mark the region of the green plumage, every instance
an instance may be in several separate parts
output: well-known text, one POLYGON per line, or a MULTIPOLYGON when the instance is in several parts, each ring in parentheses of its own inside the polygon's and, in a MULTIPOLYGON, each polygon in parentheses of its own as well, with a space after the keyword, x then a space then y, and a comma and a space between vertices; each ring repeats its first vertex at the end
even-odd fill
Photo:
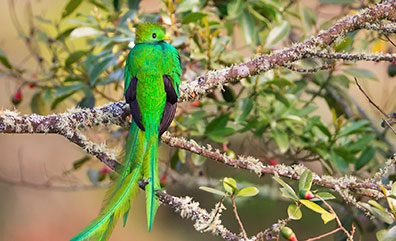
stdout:
POLYGON ((119 218, 124 215, 124 226, 129 212, 130 205, 138 189, 138 180, 143 176, 148 183, 145 189, 146 193, 147 223, 150 232, 159 203, 155 196, 155 191, 161 189, 158 172, 158 145, 161 125, 166 116, 173 118, 176 106, 174 102, 172 112, 169 107, 172 94, 178 97, 178 90, 181 72, 179 55, 174 47, 163 41, 166 37, 164 28, 157 24, 151 23, 144 23, 137 26, 135 46, 130 52, 127 58, 124 77, 125 85, 124 95, 131 108, 131 112, 133 119, 125 150, 125 156, 123 164, 119 171, 119 177, 108 192, 99 216, 93 221, 79 234, 74 237, 71 241, 94 240, 107 240, 119 218), (171 83, 171 91, 164 83, 168 78, 171 83))

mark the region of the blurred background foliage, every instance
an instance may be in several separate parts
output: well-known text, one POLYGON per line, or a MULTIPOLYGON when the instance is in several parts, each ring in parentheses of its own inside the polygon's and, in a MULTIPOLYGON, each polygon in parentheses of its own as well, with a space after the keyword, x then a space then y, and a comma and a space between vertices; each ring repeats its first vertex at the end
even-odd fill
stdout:
MULTIPOLYGON (((63 111, 71 107, 91 108, 109 102, 122 100, 123 80, 123 69, 128 52, 134 45, 136 23, 145 22, 161 22, 166 27, 170 42, 180 53, 183 72, 183 81, 187 81, 205 73, 246 61, 258 54, 266 54, 302 41, 330 26, 336 20, 368 5, 373 1, 335 0, 303 1, 265 0, 183 0, 142 1, 130 0, 71 0, 61 1, 64 5, 63 11, 54 18, 35 14, 28 0, 25 11, 28 21, 20 21, 14 1, 9 1, 9 12, 15 28, 29 51, 20 63, 12 62, 13 53, 4 49, 0 50, 0 74, 14 81, 16 87, 9 95, 14 106, 30 106, 30 112, 44 115, 63 111), (155 5, 155 11, 145 11, 144 5, 155 5)), ((181 103, 169 132, 179 136, 191 137, 199 143, 211 145, 226 151, 228 155, 254 155, 267 164, 273 165, 283 163, 288 165, 300 163, 307 165, 319 173, 336 176, 351 174, 363 178, 371 177, 394 151, 392 133, 380 126, 379 116, 367 108, 352 89, 356 86, 351 82, 355 76, 369 86, 371 81, 376 87, 383 77, 393 79, 396 74, 396 63, 358 65, 349 63, 307 59, 299 62, 294 68, 307 69, 325 65, 324 69, 311 73, 301 73, 285 68, 280 68, 236 82, 191 103, 181 103), (373 65, 378 65, 378 70, 373 70, 373 65)), ((211 171, 213 165, 201 157, 174 148, 168 155, 164 150, 160 160, 164 163, 162 181, 166 188, 178 179, 167 176, 168 172, 188 173, 190 178, 212 180, 236 172, 228 169, 217 168, 211 171)), ((327 48, 337 52, 390 52, 395 50, 383 37, 371 31, 358 30, 327 48)), ((358 224, 359 233, 371 232, 384 224, 370 221, 363 215, 341 201, 333 201, 349 224, 353 221, 358 224)), ((95 185, 112 176, 101 164, 87 165, 98 160, 85 155, 73 163, 72 171, 84 168, 90 181, 95 185)), ((238 180, 256 184, 260 191, 260 197, 280 199, 279 190, 239 172, 238 180)), ((125 138, 125 130, 113 127, 108 130, 109 136, 98 138, 119 149, 125 138)), ((386 110, 392 111, 396 102, 392 99, 384 99, 386 110)), ((253 219, 247 224, 263 228, 253 216, 245 215, 253 219)), ((392 172, 384 181, 395 181, 396 177, 392 172)), ((388 89, 389 97, 396 91, 393 87, 388 89)), ((302 232, 301 237, 309 237, 314 235, 302 232)), ((254 204, 262 206, 257 199, 254 204)))

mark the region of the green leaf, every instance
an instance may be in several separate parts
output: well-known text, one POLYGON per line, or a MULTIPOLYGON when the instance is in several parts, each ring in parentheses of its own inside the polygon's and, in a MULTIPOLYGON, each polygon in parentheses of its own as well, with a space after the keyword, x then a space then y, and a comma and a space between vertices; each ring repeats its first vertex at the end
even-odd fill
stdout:
POLYGON ((222 136, 212 135, 208 135, 209 138, 213 141, 219 143, 228 143, 228 139, 226 137, 222 136))
POLYGON ((82 2, 82 0, 70 0, 66 6, 63 13, 62 14, 62 18, 64 18, 70 15, 82 2))
POLYGON ((232 178, 229 177, 225 177, 223 180, 223 184, 225 191, 231 194, 238 194, 239 190, 236 185, 236 180, 232 178))
POLYGON ((101 61, 95 64, 95 65, 89 73, 90 85, 93 86, 94 86, 97 80, 101 73, 112 65, 115 59, 114 60, 114 56, 110 55, 110 56, 103 57, 101 61))
POLYGON ((13 68, 8 59, 5 53, 1 48, 0 50, 0 61, 2 64, 4 66, 9 69, 12 69, 13 68))
POLYGON ((330 213, 315 203, 308 200, 305 200, 301 199, 300 202, 305 206, 313 211, 318 213, 321 214, 321 217, 323 221, 325 224, 334 219, 335 219, 336 215, 331 213, 330 213))
POLYGON ((328 213, 328 211, 327 211, 321 207, 317 204, 308 200, 302 199, 299 201, 305 206, 315 212, 320 213, 318 214, 328 213))
POLYGON ((210 193, 222 196, 224 196, 227 194, 224 192, 210 187, 204 186, 200 186, 199 189, 210 193))
POLYGON ((355 142, 352 143, 347 146, 349 150, 350 150, 353 152, 358 152, 364 149, 371 141, 375 139, 376 135, 374 134, 368 134, 364 135, 355 142))
POLYGON ((396 197, 396 183, 395 181, 392 185, 391 192, 390 191, 391 195, 395 195, 396 197))
MULTIPOLYGON (((299 199, 296 194, 294 190, 285 182, 277 175, 274 175, 273 178, 276 181, 283 187, 284 187, 284 189, 287 193, 288 194, 293 198, 291 199, 296 201, 299 200, 299 199)), ((282 189, 281 190, 282 192, 282 189)))
POLYGON ((364 150, 356 161, 355 164, 355 170, 358 170, 365 166, 370 160, 372 160, 375 154, 376 150, 376 148, 372 146, 369 146, 364 150))
POLYGON ((198 166, 202 166, 205 162, 206 161, 206 157, 193 153, 191 153, 191 159, 194 164, 194 165, 198 166))
POLYGON ((348 77, 346 75, 340 74, 338 75, 334 75, 330 77, 330 83, 338 82, 339 83, 344 87, 347 88, 349 88, 350 81, 348 77))
POLYGON ((290 24, 286 21, 282 21, 271 30, 266 40, 265 47, 269 48, 277 44, 286 38, 289 34, 291 28, 290 24))
POLYGON ((347 172, 349 167, 347 162, 346 162, 344 158, 339 155, 332 149, 330 150, 331 162, 332 166, 337 170, 343 172, 347 172))
POLYGON ((120 11, 121 3, 120 5, 120 0, 113 0, 113 6, 115 11, 118 12, 120 11))
POLYGON ((289 140, 287 133, 275 127, 271 131, 273 137, 275 141, 278 146, 279 149, 282 154, 286 152, 289 148, 290 143, 289 140))
POLYGON ((347 127, 342 129, 339 134, 338 136, 340 137, 349 135, 360 132, 361 131, 365 129, 363 128, 369 126, 369 122, 365 120, 359 120, 361 121, 354 122, 350 125, 347 127))
POLYGON ((223 114, 215 118, 211 121, 209 123, 206 127, 206 128, 205 132, 208 133, 225 127, 229 119, 229 116, 225 114, 223 114))
POLYGON ((81 59, 83 56, 87 54, 87 52, 85 51, 80 50, 76 51, 70 54, 68 58, 66 59, 65 63, 65 67, 68 68, 74 63, 81 59))
POLYGON ((57 97, 67 95, 71 93, 86 87, 86 85, 81 83, 76 83, 74 84, 62 86, 56 90, 54 96, 57 97))
POLYGON ((378 230, 380 231, 376 232, 376 237, 378 241, 383 241, 386 233, 387 233, 387 230, 385 229, 381 229, 383 230, 378 230))
POLYGON ((181 163, 185 163, 186 161, 186 154, 187 156, 186 150, 180 149, 179 149, 178 153, 178 157, 181 163))
POLYGON ((43 115, 45 114, 45 104, 42 98, 41 92, 38 92, 34 94, 31 101, 31 109, 33 113, 35 113, 43 115))
POLYGON ((239 25, 242 31, 246 44, 250 45, 254 45, 255 43, 256 36, 257 34, 254 22, 254 19, 251 14, 247 11, 243 11, 239 18, 239 25))
POLYGON ((312 9, 300 7, 300 14, 302 21, 305 33, 311 33, 312 28, 316 23, 316 17, 315 13, 312 9))
POLYGON ((330 213, 326 212, 328 213, 323 213, 322 212, 321 217, 323 221, 325 225, 326 224, 331 221, 335 219, 336 217, 336 215, 332 213, 330 213))
POLYGON ((63 40, 67 38, 74 30, 75 29, 77 28, 75 27, 71 27, 73 28, 69 28, 60 33, 56 38, 56 40, 63 40))
POLYGON ((83 164, 85 164, 88 160, 89 162, 90 158, 89 156, 86 156, 73 162, 73 169, 76 170, 83 166, 83 164))
POLYGON ((320 122, 316 122, 318 123, 314 123, 314 126, 318 128, 322 133, 326 135, 327 138, 331 138, 332 135, 326 126, 325 126, 320 122))
POLYGON ((360 78, 365 78, 375 80, 377 80, 376 76, 370 71, 366 69, 352 68, 347 68, 349 69, 344 69, 344 72, 350 75, 359 79, 360 78))
POLYGON ((351 49, 353 40, 351 37, 347 37, 345 38, 344 39, 344 40, 338 43, 334 46, 334 50, 337 52, 348 51, 351 49))
POLYGON ((229 127, 224 127, 222 128, 221 128, 214 130, 209 133, 208 134, 209 137, 214 136, 221 137, 225 137, 233 134, 236 131, 233 128, 229 127))
POLYGON ((51 89, 47 88, 48 89, 43 90, 42 98, 44 102, 51 102, 53 97, 52 94, 52 93, 51 89))
POLYGON ((283 120, 287 120, 291 121, 295 123, 302 124, 304 125, 305 124, 305 120, 302 118, 296 115, 285 115, 287 116, 282 116, 281 119, 283 120))
POLYGON ((256 195, 260 192, 259 191, 256 187, 248 187, 241 189, 238 194, 237 196, 240 197, 251 197, 256 195))
POLYGON ((302 218, 302 214, 301 210, 298 206, 294 204, 290 204, 288 207, 287 211, 288 213, 289 218, 293 220, 298 220, 302 218))
POLYGON ((128 0, 128 8, 134 10, 139 10, 139 5, 141 1, 142 0, 128 0))
POLYGON ((390 194, 392 195, 388 195, 388 198, 396 199, 396 195, 390 194))
POLYGON ((298 198, 295 197, 289 190, 285 188, 281 188, 280 190, 282 194, 282 196, 291 200, 291 201, 298 202, 298 198))
POLYGON ((240 123, 244 121, 251 111, 253 107, 253 103, 251 99, 249 98, 245 98, 238 102, 238 110, 236 113, 235 121, 236 123, 240 123))
POLYGON ((44 18, 46 17, 40 16, 35 16, 35 18, 43 23, 50 24, 52 24, 52 21, 48 19, 44 18))
POLYGON ((385 208, 382 207, 379 203, 374 200, 369 200, 368 203, 372 206, 382 211, 386 212, 385 208))
POLYGON ((273 85, 275 85, 279 87, 294 86, 296 85, 292 82, 284 78, 276 78, 276 79, 266 82, 266 84, 273 85))
POLYGON ((84 80, 83 78, 79 77, 68 76, 64 81, 64 83, 73 82, 83 82, 84 80))
POLYGON ((243 1, 241 0, 232 0, 227 3, 227 12, 228 18, 233 19, 238 18, 242 12, 243 10, 243 1))
POLYGON ((59 104, 72 95, 77 91, 73 91, 75 92, 71 92, 67 94, 61 96, 57 98, 52 102, 51 106, 51 110, 55 109, 57 106, 59 104))
POLYGON ((306 169, 301 176, 299 182, 299 191, 305 190, 303 191, 309 191, 311 189, 313 177, 312 172, 308 169, 306 169))
POLYGON ((196 10, 195 11, 201 8, 201 5, 203 1, 197 0, 182 0, 184 1, 180 1, 180 2, 177 6, 176 12, 178 13, 190 11, 196 10))
POLYGON ((95 97, 91 89, 87 88, 84 88, 85 95, 80 101, 77 105, 79 107, 84 108, 88 108, 92 109, 94 107, 95 103, 95 97))
POLYGON ((366 203, 360 202, 357 203, 362 206, 368 210, 376 217, 382 221, 388 224, 392 224, 394 221, 390 213, 387 212, 374 207, 366 203))
POLYGON ((184 117, 183 125, 188 126, 186 127, 194 126, 198 121, 203 119, 206 113, 204 110, 200 110, 195 112, 194 112, 184 117))
MULTIPOLYGON (((330 200, 335 199, 335 196, 330 193, 326 192, 318 192, 320 193, 316 193, 315 196, 319 196, 323 199, 326 200, 330 200)), ((318 198, 312 198, 314 199, 310 199, 310 201, 314 202, 319 201, 321 200, 318 198)))
POLYGON ((235 102, 236 98, 236 95, 233 89, 227 86, 223 86, 224 91, 221 91, 223 98, 226 102, 231 103, 235 102))
POLYGON ((108 11, 106 6, 100 3, 95 0, 89 0, 89 4, 90 3, 101 9, 108 11))
POLYGON ((388 230, 384 236, 383 241, 396 241, 396 226, 394 226, 388 230))
POLYGON ((204 17, 208 15, 207 14, 199 12, 192 12, 188 14, 182 18, 182 23, 185 24, 186 24, 199 21, 200 20, 204 17))

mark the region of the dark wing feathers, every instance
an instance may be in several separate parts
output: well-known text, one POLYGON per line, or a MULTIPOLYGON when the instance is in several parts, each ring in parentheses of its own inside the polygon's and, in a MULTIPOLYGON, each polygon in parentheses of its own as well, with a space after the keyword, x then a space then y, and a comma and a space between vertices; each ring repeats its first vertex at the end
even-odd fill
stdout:
POLYGON ((129 104, 130 108, 130 112, 132 116, 132 118, 140 129, 144 131, 145 131, 145 129, 142 123, 142 119, 139 108, 138 103, 136 97, 136 91, 137 83, 138 79, 136 77, 132 77, 130 83, 126 92, 125 95, 126 102, 129 104))
POLYGON ((176 103, 178 98, 174 87, 172 83, 171 77, 170 77, 167 75, 163 75, 163 79, 165 91, 167 96, 167 102, 170 102, 172 104, 176 103))
POLYGON ((172 104, 170 102, 166 102, 163 114, 159 128, 159 137, 167 130, 171 123, 175 115, 177 105, 176 103, 172 104))
POLYGON ((159 128, 159 136, 160 136, 167 130, 171 123, 175 115, 177 104, 177 95, 174 88, 170 77, 166 75, 163 75, 164 86, 167 97, 165 107, 163 113, 163 114, 159 128))
MULTIPOLYGON (((167 130, 171 123, 175 115, 177 104, 177 95, 174 88, 170 77, 164 74, 163 78, 164 86, 166 94, 166 101, 162 117, 159 128, 159 137, 167 130)), ((136 91, 137 83, 138 79, 136 77, 132 77, 128 88, 125 94, 125 98, 130 107, 130 112, 134 121, 141 130, 146 131, 142 123, 142 120, 138 104, 136 97, 136 91)))

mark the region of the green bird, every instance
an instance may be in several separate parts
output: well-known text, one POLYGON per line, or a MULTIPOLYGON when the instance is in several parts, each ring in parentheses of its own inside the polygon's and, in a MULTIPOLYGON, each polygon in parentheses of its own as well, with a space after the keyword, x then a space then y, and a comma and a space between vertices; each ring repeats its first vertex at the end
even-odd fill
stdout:
POLYGON ((148 183, 145 188, 146 196, 147 220, 148 228, 150 232, 159 203, 155 196, 155 191, 161 189, 158 172, 158 144, 160 136, 165 132, 170 125, 175 115, 177 100, 179 96, 178 87, 180 83, 181 68, 179 55, 176 49, 165 41, 167 38, 164 27, 155 23, 142 23, 137 26, 135 44, 127 57, 124 75, 125 88, 124 93, 126 101, 129 105, 132 118, 128 139, 124 150, 125 154, 124 161, 118 171, 119 176, 108 192, 99 216, 95 219, 80 233, 71 239, 72 241, 83 240, 98 240, 103 241, 108 239, 118 220, 123 215, 124 227, 130 207, 139 187, 138 182, 143 176, 148 183))

